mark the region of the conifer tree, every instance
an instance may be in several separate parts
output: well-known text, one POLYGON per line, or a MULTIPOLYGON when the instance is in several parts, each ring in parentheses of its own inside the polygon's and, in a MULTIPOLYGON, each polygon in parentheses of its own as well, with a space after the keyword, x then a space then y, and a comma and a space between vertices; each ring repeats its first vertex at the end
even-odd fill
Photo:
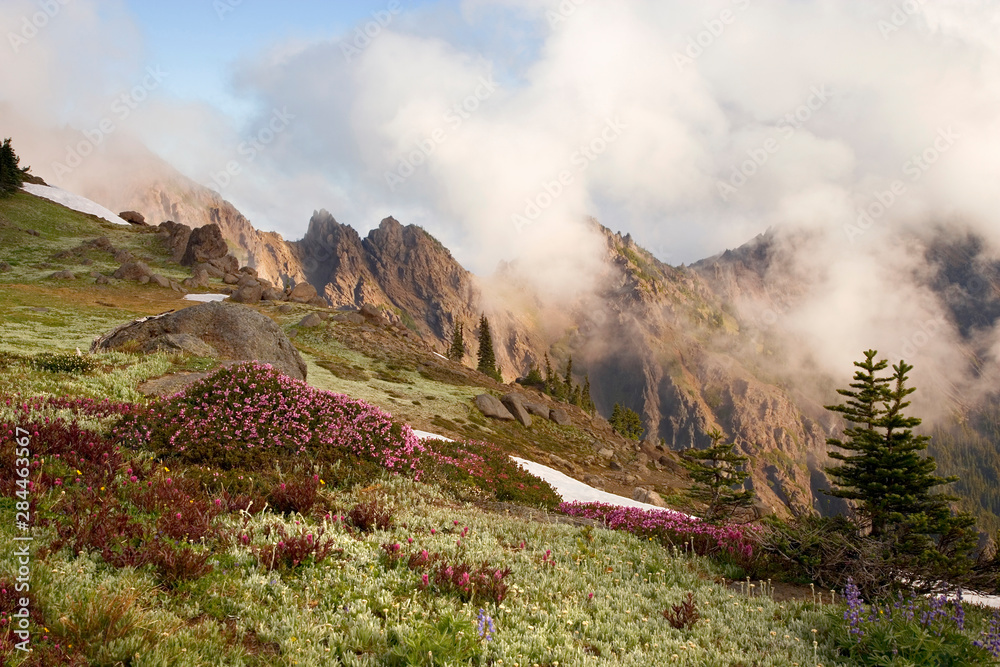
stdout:
POLYGON ((616 403, 613 409, 612 416, 609 422, 613 429, 622 436, 629 439, 640 440, 644 432, 640 416, 634 411, 629 408, 621 406, 616 403))
POLYGON ((573 384, 572 375, 573 361, 571 355, 568 360, 564 380, 565 394, 567 399, 571 400, 573 393, 574 386, 573 384))
POLYGON ((582 408, 591 415, 593 415, 595 411, 595 406, 591 396, 591 387, 589 379, 589 375, 585 375, 585 380, 582 392, 582 408))
POLYGON ((849 389, 837 390, 848 401, 826 408, 842 415, 850 425, 844 431, 844 439, 829 438, 828 444, 846 452, 830 451, 830 457, 842 463, 826 469, 835 485, 828 495, 856 501, 858 516, 870 526, 870 534, 876 538, 911 518, 922 524, 934 524, 936 530, 950 514, 948 503, 954 497, 930 493, 934 487, 957 480, 933 475, 937 465, 932 457, 920 456, 929 440, 926 436, 916 435, 911 430, 922 422, 919 418, 905 416, 903 411, 911 404, 906 398, 916 390, 905 385, 913 367, 903 361, 893 367, 891 377, 879 377, 878 373, 888 366, 885 360, 875 361, 876 350, 867 350, 864 361, 854 363, 857 369, 849 389))
POLYGON ((502 382, 502 376, 497 366, 493 346, 492 338, 488 321, 485 315, 481 315, 480 324, 478 362, 477 370, 493 378, 499 382, 502 382))
POLYGON ((750 458, 734 452, 735 443, 723 443, 723 434, 716 429, 708 434, 713 444, 705 450, 689 449, 681 452, 681 465, 688 470, 694 484, 689 494, 691 498, 706 504, 705 519, 709 521, 722 521, 732 516, 739 508, 751 506, 753 498, 753 491, 736 491, 733 487, 742 484, 749 475, 742 467, 750 458))
POLYGON ((454 331, 451 346, 448 353, 448 358, 455 361, 461 361, 464 357, 466 352, 464 340, 464 325, 459 322, 454 331))
POLYGON ((10 138, 6 138, 0 145, 0 196, 6 196, 17 192, 23 184, 25 174, 28 174, 28 167, 23 169, 19 167, 19 158, 13 149, 10 138))
POLYGON ((554 375, 550 360, 548 353, 546 353, 544 358, 545 362, 544 371, 545 369, 545 393, 552 394, 553 392, 553 387, 554 375))

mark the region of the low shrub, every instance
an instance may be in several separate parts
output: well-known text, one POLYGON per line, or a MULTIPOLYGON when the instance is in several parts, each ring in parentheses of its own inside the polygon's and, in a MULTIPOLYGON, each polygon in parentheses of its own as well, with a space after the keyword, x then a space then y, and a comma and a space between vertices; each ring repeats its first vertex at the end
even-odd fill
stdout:
MULTIPOLYGON (((255 554, 259 564, 268 570, 291 569, 304 565, 316 564, 322 561, 334 552, 333 541, 329 539, 323 539, 324 529, 321 527, 310 533, 305 525, 301 527, 298 534, 290 535, 283 524, 274 524, 265 528, 265 536, 278 538, 276 543, 256 548, 255 554)), ((252 539, 247 536, 245 540, 252 539)))
POLYGON ((116 429, 124 440, 136 447, 146 444, 158 456, 197 465, 207 465, 224 469, 267 470, 276 462, 303 460, 322 465, 335 462, 348 453, 376 462, 386 469, 420 475, 419 459, 423 449, 409 426, 394 422, 389 414, 374 406, 346 396, 316 389, 282 374, 267 365, 248 363, 223 369, 178 394, 154 403, 139 414, 124 420, 116 429))
POLYGON ((754 547, 758 540, 755 527, 742 525, 716 525, 671 510, 648 510, 597 503, 572 502, 559 504, 559 511, 571 516, 578 516, 601 521, 610 529, 626 531, 644 537, 656 538, 665 544, 692 548, 699 556, 725 554, 740 561, 748 560, 754 554, 754 547))
POLYGON ((312 509, 316 502, 320 483, 319 475, 305 475, 300 478, 286 482, 282 482, 273 487, 269 495, 268 501, 275 510, 285 514, 297 513, 305 515, 312 509))
POLYGON ((73 353, 39 353, 32 358, 31 363, 32 367, 38 370, 56 373, 64 373, 81 374, 88 373, 96 367, 97 363, 92 357, 84 355, 77 355, 73 353))
POLYGON ((663 611, 663 616, 673 628, 680 630, 686 630, 691 629, 700 617, 694 598, 693 593, 689 592, 686 599, 679 604, 673 605, 669 608, 663 611))
POLYGON ((376 530, 389 530, 393 524, 393 516, 391 510, 385 507, 376 501, 368 501, 355 504, 347 514, 347 524, 357 529, 363 533, 370 533, 376 530))

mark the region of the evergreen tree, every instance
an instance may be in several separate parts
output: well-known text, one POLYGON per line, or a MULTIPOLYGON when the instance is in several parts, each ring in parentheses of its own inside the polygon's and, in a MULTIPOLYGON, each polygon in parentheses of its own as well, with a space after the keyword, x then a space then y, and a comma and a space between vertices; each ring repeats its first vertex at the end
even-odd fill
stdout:
POLYGON ((743 483, 749 475, 741 466, 747 462, 749 457, 734 453, 735 443, 723 444, 723 433, 716 430, 708 434, 713 443, 708 449, 702 450, 691 449, 681 452, 681 465, 688 470, 694 484, 689 494, 691 498, 706 505, 705 519, 709 521, 722 521, 732 516, 739 508, 751 506, 753 498, 753 491, 736 491, 733 487, 743 483))
POLYGON ((553 391, 553 387, 554 375, 549 356, 546 352, 544 359, 545 363, 544 371, 545 369, 545 393, 551 394, 553 391))
POLYGON ((589 375, 585 375, 585 381, 582 392, 582 408, 591 415, 593 415, 596 409, 591 396, 591 387, 589 379, 589 375))
POLYGON ((573 361, 571 355, 568 360, 564 380, 565 391, 567 397, 571 397, 573 392, 573 384, 572 375, 573 361))
POLYGON ((827 444, 847 452, 831 451, 830 457, 842 463, 826 469, 835 484, 829 495, 855 501, 859 517, 870 526, 870 534, 876 538, 906 522, 918 532, 946 530, 950 515, 949 503, 954 497, 930 493, 934 487, 957 480, 934 475, 936 464, 933 458, 920 456, 930 439, 911 430, 922 422, 919 418, 905 416, 903 411, 911 404, 906 398, 916 390, 905 385, 912 366, 903 361, 892 367, 892 377, 879 377, 878 373, 887 367, 887 361, 875 361, 876 350, 867 350, 864 361, 854 363, 858 368, 849 389, 837 392, 849 400, 826 409, 842 414, 850 426, 844 430, 844 439, 829 438, 827 444))
POLYGON ((448 353, 448 358, 455 361, 461 361, 464 357, 466 352, 464 340, 464 325, 460 322, 455 328, 450 349, 448 353))
POLYGON ((634 411, 629 408, 621 406, 616 403, 613 409, 612 417, 609 422, 613 429, 622 436, 629 439, 640 440, 644 432, 640 416, 634 411))
POLYGON ((8 196, 18 191, 23 184, 24 176, 29 172, 28 168, 19 168, 19 158, 13 149, 10 138, 6 138, 0 145, 0 196, 8 196))
POLYGON ((579 385, 576 385, 571 392, 569 402, 574 405, 578 407, 583 407, 582 401, 581 388, 579 385))
POLYGON ((488 321, 485 315, 481 315, 480 324, 478 362, 477 370, 502 383, 502 376, 497 366, 493 346, 492 338, 488 321))
POLYGON ((544 387, 545 382, 537 366, 532 365, 529 370, 522 383, 527 386, 544 387))

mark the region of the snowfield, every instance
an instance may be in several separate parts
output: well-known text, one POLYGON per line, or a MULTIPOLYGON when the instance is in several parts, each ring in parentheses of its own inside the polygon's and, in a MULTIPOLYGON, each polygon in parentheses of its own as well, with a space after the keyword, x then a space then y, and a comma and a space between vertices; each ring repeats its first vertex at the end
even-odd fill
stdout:
POLYGON ((117 224, 128 225, 128 223, 110 210, 86 198, 56 187, 25 183, 22 188, 29 193, 60 204, 70 209, 96 216, 117 224))
MULTIPOLYGON (((566 502, 599 502, 617 506, 663 511, 672 511, 657 506, 636 501, 631 499, 594 488, 559 471, 544 465, 516 457, 510 457, 532 474, 549 483, 560 497, 566 502)), ((420 439, 438 439, 451 442, 453 440, 437 434, 424 431, 414 430, 414 434, 420 439)))
POLYGON ((200 293, 201 294, 188 294, 184 296, 185 300, 200 302, 224 301, 228 296, 224 294, 200 293))

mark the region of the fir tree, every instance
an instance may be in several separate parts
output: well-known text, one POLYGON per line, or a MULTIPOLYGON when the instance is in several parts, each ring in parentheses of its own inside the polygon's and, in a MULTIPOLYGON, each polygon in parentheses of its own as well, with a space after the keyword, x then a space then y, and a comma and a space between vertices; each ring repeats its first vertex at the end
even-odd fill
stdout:
POLYGON ((554 375, 550 360, 548 353, 546 353, 544 358, 545 384, 545 393, 552 394, 553 392, 553 387, 554 375))
POLYGON ((448 353, 448 358, 455 361, 461 361, 464 357, 466 352, 464 340, 464 325, 460 322, 455 328, 453 335, 451 346, 448 353))
POLYGON ((565 395, 568 401, 572 399, 574 386, 572 378, 573 361, 571 355, 568 360, 564 380, 565 395))
POLYGON ((593 415, 596 409, 591 396, 591 387, 589 379, 589 375, 585 375, 585 380, 582 392, 582 408, 591 415, 593 415))
POLYGON ((905 416, 903 411, 911 404, 906 398, 916 390, 906 386, 907 375, 913 367, 904 361, 892 366, 892 377, 879 377, 878 373, 887 368, 887 361, 875 361, 876 350, 867 350, 864 361, 854 363, 858 368, 849 389, 837 392, 849 400, 826 409, 840 413, 850 425, 844 432, 844 439, 828 438, 828 444, 846 452, 830 451, 830 457, 842 463, 826 469, 835 484, 829 495, 855 501, 859 517, 870 526, 870 535, 878 537, 912 517, 919 523, 939 524, 949 514, 948 503, 953 497, 930 493, 934 487, 957 480, 934 475, 936 464, 933 458, 920 456, 930 439, 911 430, 922 422, 918 418, 905 416))
POLYGON ((493 346, 492 338, 488 321, 485 315, 481 315, 480 324, 478 362, 477 370, 502 383, 502 376, 497 366, 493 346))
POLYGON ((691 498, 706 505, 705 519, 709 521, 722 521, 732 516, 738 509, 752 504, 753 491, 734 491, 734 486, 741 485, 749 475, 742 467, 750 458, 734 452, 735 443, 723 443, 723 434, 716 430, 708 434, 713 444, 705 450, 690 449, 681 453, 681 465, 689 471, 693 484, 689 494, 691 498))
POLYGON ((622 436, 629 439, 640 440, 644 432, 640 416, 634 411, 629 408, 621 406, 616 403, 613 409, 612 416, 609 422, 613 429, 622 436))
POLYGON ((7 196, 16 192, 22 187, 25 175, 29 172, 29 168, 19 168, 19 158, 16 154, 12 146, 11 139, 7 137, 0 145, 0 196, 7 196))

